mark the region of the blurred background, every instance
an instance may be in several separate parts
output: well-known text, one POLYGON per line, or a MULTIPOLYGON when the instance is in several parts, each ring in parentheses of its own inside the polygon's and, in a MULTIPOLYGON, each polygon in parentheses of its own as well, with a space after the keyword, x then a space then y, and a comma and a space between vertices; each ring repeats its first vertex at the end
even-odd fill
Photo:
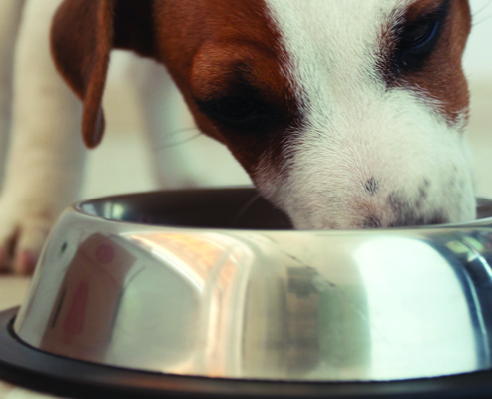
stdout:
POLYGON ((464 62, 465 72, 470 83, 471 99, 471 116, 468 135, 470 146, 474 157, 477 181, 477 187, 478 195, 492 197, 492 0, 470 0, 473 16, 473 28, 466 50, 464 62))

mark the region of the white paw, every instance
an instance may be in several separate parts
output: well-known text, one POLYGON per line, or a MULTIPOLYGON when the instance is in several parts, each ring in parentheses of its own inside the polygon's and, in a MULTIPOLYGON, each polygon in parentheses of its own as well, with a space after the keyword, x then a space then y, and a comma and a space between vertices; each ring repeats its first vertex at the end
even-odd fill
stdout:
POLYGON ((51 204, 40 204, 39 198, 31 200, 18 200, 2 198, 0 201, 0 272, 12 272, 25 275, 31 274, 35 271, 36 264, 45 241, 52 226, 59 213, 58 209, 51 204))

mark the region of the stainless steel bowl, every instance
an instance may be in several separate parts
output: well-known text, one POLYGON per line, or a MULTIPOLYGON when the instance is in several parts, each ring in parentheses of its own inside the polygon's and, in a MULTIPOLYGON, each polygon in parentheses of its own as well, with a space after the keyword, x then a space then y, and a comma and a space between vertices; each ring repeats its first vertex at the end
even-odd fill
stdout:
POLYGON ((156 193, 88 201, 68 209, 58 222, 43 253, 28 296, 15 320, 14 331, 23 342, 42 351, 100 364, 180 375, 263 380, 306 381, 384 381, 452 375, 491 368, 492 301, 492 200, 479 200, 477 222, 426 227, 343 231, 288 231, 288 219, 249 189, 156 193))

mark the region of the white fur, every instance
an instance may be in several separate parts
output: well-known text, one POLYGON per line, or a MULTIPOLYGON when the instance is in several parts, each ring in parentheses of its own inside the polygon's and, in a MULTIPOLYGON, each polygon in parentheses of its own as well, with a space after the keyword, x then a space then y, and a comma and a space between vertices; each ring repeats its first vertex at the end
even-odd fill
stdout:
MULTIPOLYGON (((288 144, 284 178, 278 180, 264 164, 259 168, 257 184, 266 196, 275 202, 289 214, 297 228, 345 228, 362 227, 366 217, 377 217, 383 227, 392 224, 398 218, 389 201, 389 196, 393 195, 406 202, 415 216, 429 220, 439 211, 451 222, 471 220, 476 216, 470 158, 463 136, 463 122, 450 128, 442 114, 438 112, 439 103, 429 97, 424 89, 417 91, 394 89, 388 91, 376 68, 379 34, 391 20, 390 16, 404 10, 410 1, 390 0, 320 0, 300 1, 266 0, 281 33, 286 56, 286 72, 296 89, 298 100, 303 106, 305 124, 301 130, 289 132, 295 139, 288 144), (377 180, 380 189, 373 197, 363 188, 371 177, 377 180), (425 181, 429 184, 427 197, 420 206, 415 205, 425 181)), ((466 109, 459 120, 465 120, 466 109)))
POLYGON ((61 0, 27 1, 23 12, 14 61, 14 99, 12 113, 12 140, 0 204, 0 241, 2 252, 1 267, 7 267, 8 257, 7 250, 9 243, 16 241, 19 262, 27 256, 35 259, 38 255, 41 247, 54 219, 63 208, 75 198, 81 177, 84 152, 77 133, 80 129, 81 104, 58 76, 50 56, 49 43, 49 31, 52 17, 61 0))
MULTIPOLYGON (((12 94, 12 82, 13 56, 18 28, 24 1, 22 0, 4 0, 0 2, 0 16, 2 16, 0 27, 0 164, 3 164, 8 144, 8 138, 11 125, 11 111, 10 113, 12 94)), ((0 176, 0 183, 3 179, 3 172, 0 176)))

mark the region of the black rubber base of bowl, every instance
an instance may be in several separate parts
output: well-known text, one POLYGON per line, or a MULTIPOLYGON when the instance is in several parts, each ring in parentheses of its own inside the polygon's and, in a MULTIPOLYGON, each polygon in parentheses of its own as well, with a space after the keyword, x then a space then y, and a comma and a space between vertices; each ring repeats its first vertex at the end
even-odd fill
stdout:
POLYGON ((217 379, 179 376, 145 372, 106 366, 74 360, 48 354, 30 347, 19 340, 12 331, 12 323, 18 308, 0 312, 0 379, 30 389, 70 398, 105 398, 115 397, 119 399, 134 398, 142 399, 153 398, 295 398, 303 399, 316 398, 399 399, 492 398, 492 371, 473 373, 447 377, 392 382, 354 383, 308 383, 272 382, 217 379))

